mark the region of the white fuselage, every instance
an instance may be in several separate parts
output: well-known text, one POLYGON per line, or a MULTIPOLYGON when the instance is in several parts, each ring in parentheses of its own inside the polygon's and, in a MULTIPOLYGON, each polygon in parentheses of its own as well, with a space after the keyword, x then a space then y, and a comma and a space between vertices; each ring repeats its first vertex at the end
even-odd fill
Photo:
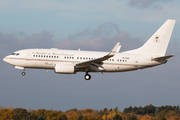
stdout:
POLYGON ((55 73, 66 74, 74 74, 77 72, 86 72, 84 77, 87 81, 91 79, 91 75, 88 74, 88 72, 121 72, 142 69, 159 65, 166 63, 168 59, 175 55, 171 55, 165 56, 165 55, 169 42, 172 33, 176 20, 167 20, 149 39, 144 45, 139 48, 119 53, 121 46, 119 41, 110 52, 99 52, 91 51, 69 50, 63 50, 54 48, 52 49, 27 49, 14 52, 13 54, 5 57, 4 61, 14 66, 18 69, 23 69, 22 75, 25 76, 25 68, 48 69, 54 69, 55 73))
MULTIPOLYGON (((73 64, 75 67, 76 63, 77 63, 94 59, 104 56, 108 54, 108 52, 85 51, 67 50, 53 49, 26 49, 24 50, 16 51, 15 54, 7 56, 3 60, 14 66, 25 68, 49 69, 54 69, 55 65, 58 64, 73 64)), ((103 61, 102 60, 102 65, 103 69, 100 69, 98 72, 119 72, 135 70, 146 68, 162 64, 164 64, 167 60, 153 61, 150 59, 156 56, 144 55, 133 54, 121 53, 116 53, 114 56, 107 60, 103 61)), ((78 68, 75 68, 75 73, 78 72, 82 72, 86 71, 86 70, 80 67, 76 67, 78 68)), ((98 71, 96 71, 91 70, 87 72, 96 72, 98 71)))

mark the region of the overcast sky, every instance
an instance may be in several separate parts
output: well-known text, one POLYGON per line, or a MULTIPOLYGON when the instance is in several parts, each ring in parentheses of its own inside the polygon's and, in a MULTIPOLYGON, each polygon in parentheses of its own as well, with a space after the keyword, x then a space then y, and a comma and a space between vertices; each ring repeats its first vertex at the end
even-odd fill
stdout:
POLYGON ((0 106, 7 107, 11 106, 17 108, 19 107, 29 109, 43 109, 67 110, 73 108, 81 109, 90 108, 99 110, 105 108, 113 108, 118 107, 122 112, 125 107, 134 106, 143 106, 151 104, 156 106, 169 105, 179 105, 180 98, 179 94, 180 88, 180 72, 179 56, 180 52, 179 48, 180 44, 179 34, 180 22, 180 0, 15 0, 0 0, 0 54, 1 58, 0 63, 0 106), (149 38, 167 19, 177 19, 175 26, 167 51, 167 55, 175 54, 176 56, 172 58, 164 65, 137 71, 117 73, 91 73, 92 79, 89 81, 84 80, 84 73, 78 73, 74 75, 55 74, 53 70, 42 70, 26 69, 26 76, 21 75, 22 70, 17 70, 12 66, 4 62, 3 58, 15 51, 28 48, 46 48, 73 49, 81 48, 81 50, 104 51, 109 52, 118 41, 122 46, 121 51, 129 50, 139 47, 145 43, 149 38))

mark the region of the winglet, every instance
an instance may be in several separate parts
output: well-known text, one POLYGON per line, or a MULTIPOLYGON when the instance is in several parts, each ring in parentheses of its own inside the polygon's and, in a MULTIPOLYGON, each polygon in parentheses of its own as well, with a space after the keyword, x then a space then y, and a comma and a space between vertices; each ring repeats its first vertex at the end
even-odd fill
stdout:
POLYGON ((121 45, 119 45, 117 50, 116 53, 119 53, 120 49, 121 49, 121 45))
POLYGON ((114 47, 112 50, 108 55, 109 56, 114 56, 116 52, 117 53, 119 49, 119 46, 120 42, 118 42, 114 47))

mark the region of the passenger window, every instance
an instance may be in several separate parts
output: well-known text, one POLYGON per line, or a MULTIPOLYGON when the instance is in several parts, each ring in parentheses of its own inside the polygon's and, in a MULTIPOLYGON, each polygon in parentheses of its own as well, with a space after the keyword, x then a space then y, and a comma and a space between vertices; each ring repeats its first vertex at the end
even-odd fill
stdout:
POLYGON ((79 57, 76 58, 79 59, 79 57))
POLYGON ((56 58, 56 56, 53 57, 56 58))
POLYGON ((32 56, 35 57, 35 55, 32 56))
POLYGON ((58 56, 57 57, 58 59, 58 56))

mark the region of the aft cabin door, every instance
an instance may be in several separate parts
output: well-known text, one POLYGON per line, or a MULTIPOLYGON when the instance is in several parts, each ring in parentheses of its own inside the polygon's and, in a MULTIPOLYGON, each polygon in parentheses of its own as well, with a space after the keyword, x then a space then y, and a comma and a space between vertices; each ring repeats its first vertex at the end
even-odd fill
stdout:
POLYGON ((138 56, 135 56, 134 59, 135 64, 138 64, 139 60, 138 56))

